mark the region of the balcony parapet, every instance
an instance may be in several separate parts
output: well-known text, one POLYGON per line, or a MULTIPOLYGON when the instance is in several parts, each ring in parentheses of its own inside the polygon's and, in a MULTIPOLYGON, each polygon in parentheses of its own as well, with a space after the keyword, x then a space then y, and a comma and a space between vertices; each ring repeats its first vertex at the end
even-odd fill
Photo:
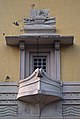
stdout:
POLYGON ((32 75, 27 78, 20 81, 19 84, 19 89, 18 93, 17 98, 18 99, 22 101, 24 101, 30 103, 36 104, 39 103, 44 104, 48 104, 48 103, 56 101, 62 99, 62 89, 61 82, 57 80, 51 79, 43 69, 36 69, 33 73, 32 75))

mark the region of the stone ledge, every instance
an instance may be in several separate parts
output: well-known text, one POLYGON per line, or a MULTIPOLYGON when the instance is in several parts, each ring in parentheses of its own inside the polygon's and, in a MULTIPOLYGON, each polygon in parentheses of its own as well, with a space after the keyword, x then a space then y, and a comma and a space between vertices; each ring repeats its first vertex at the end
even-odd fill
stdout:
MULTIPOLYGON (((14 118, 17 119, 65 119, 62 117, 16 117, 18 118, 14 118)), ((70 119, 70 118, 69 117, 69 119, 70 119)))

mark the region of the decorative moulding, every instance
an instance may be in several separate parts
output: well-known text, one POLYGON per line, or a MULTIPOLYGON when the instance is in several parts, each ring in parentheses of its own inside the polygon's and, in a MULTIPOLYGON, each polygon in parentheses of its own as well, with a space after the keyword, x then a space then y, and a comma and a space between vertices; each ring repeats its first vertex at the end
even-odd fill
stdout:
POLYGON ((49 34, 45 33, 46 34, 42 33, 38 34, 33 33, 35 34, 30 33, 29 34, 25 34, 18 36, 8 36, 4 37, 6 38, 6 41, 7 45, 14 46, 19 46, 20 42, 22 42, 22 40, 25 44, 26 45, 36 45, 37 43, 37 39, 39 39, 39 44, 42 45, 46 45, 44 46, 49 45, 47 46, 51 45, 50 46, 54 44, 56 43, 54 42, 60 42, 61 45, 72 45, 73 44, 74 36, 62 36, 54 34, 51 34, 47 33, 49 34))
POLYGON ((56 18, 54 17, 49 17, 49 10, 43 9, 38 10, 34 9, 30 11, 32 12, 30 13, 30 15, 31 13, 30 18, 25 18, 24 21, 24 29, 23 27, 25 33, 26 32, 30 32, 28 33, 33 32, 45 32, 46 30, 47 33, 50 32, 54 33, 56 30, 56 18))
POLYGON ((62 36, 58 34, 55 33, 56 29, 56 18, 54 17, 50 17, 49 14, 49 10, 45 9, 35 10, 37 9, 32 9, 30 15, 30 17, 28 18, 24 18, 24 20, 23 25, 24 23, 23 32, 24 30, 23 34, 16 36, 5 36, 6 41, 7 45, 15 46, 19 46, 20 44, 20 42, 24 41, 25 43, 25 45, 35 45, 37 43, 37 39, 39 39, 40 46, 41 45, 50 45, 50 46, 54 44, 56 40, 57 41, 61 42, 60 43, 60 44, 65 45, 72 45, 73 43, 73 41, 74 37, 72 36, 62 36))

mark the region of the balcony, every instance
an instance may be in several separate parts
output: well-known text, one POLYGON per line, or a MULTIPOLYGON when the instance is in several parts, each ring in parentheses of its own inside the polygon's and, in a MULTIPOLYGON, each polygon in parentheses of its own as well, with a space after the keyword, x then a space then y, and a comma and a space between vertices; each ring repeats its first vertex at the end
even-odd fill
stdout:
POLYGON ((19 84, 19 89, 17 97, 18 100, 24 101, 29 103, 38 104, 36 103, 46 104, 62 99, 62 89, 61 82, 57 80, 51 79, 43 69, 36 69, 33 73, 32 75, 27 78, 20 81, 19 84))

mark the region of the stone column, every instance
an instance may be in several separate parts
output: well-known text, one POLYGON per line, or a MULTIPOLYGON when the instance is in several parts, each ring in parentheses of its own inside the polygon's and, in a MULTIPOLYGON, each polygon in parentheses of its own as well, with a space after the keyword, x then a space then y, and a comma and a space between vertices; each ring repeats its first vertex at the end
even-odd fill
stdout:
POLYGON ((25 55, 25 43, 24 42, 20 42, 20 79, 24 79, 25 77, 25 65, 26 67, 25 61, 26 63, 25 58, 26 60, 25 55))
POLYGON ((55 42, 55 78, 58 80, 60 80, 60 42, 56 41, 58 42, 55 42))

